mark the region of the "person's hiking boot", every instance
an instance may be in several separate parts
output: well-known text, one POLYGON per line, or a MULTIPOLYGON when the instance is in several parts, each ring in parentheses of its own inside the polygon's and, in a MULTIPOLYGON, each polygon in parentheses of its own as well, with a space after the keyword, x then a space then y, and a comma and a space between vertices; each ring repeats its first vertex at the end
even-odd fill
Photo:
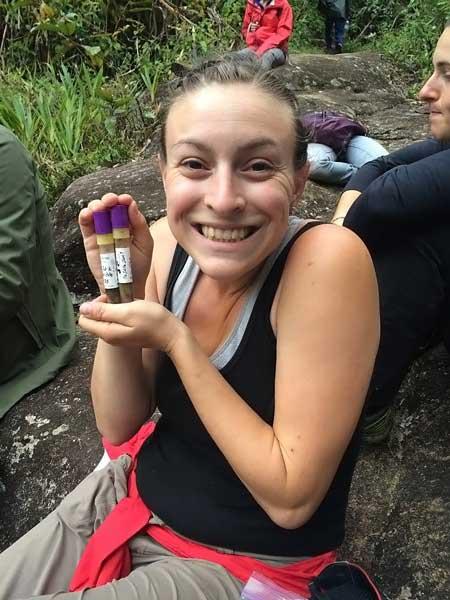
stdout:
POLYGON ((368 444, 371 445, 379 444, 388 438, 392 429, 393 423, 394 412, 392 407, 387 407, 373 414, 366 414, 363 425, 363 441, 368 444))
POLYGON ((336 54, 341 54, 343 51, 343 46, 340 44, 336 44, 336 46, 334 52, 336 54))

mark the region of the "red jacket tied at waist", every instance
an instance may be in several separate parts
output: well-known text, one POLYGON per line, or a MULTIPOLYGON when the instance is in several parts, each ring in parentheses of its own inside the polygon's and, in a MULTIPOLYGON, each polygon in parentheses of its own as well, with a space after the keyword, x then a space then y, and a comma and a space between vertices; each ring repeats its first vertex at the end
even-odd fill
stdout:
POLYGON ((279 48, 286 52, 288 48, 288 40, 292 33, 293 27, 293 16, 292 9, 287 0, 271 0, 264 9, 259 0, 247 0, 247 3, 242 26, 242 36, 248 47, 255 51, 258 56, 262 56, 267 50, 274 48, 279 48), (250 26, 252 23, 257 25, 255 30, 251 31, 250 26))
MULTIPOLYGON (((242 582, 246 582, 255 570, 285 588, 309 597, 308 584, 326 566, 335 560, 335 552, 330 552, 281 567, 274 567, 248 556, 223 553, 180 536, 165 526, 148 524, 152 513, 141 499, 137 489, 134 467, 128 478, 128 496, 118 503, 90 539, 76 569, 69 587, 69 591, 78 591, 99 586, 127 576, 131 569, 131 558, 127 543, 135 534, 145 532, 165 548, 178 557, 206 560, 221 565, 242 582)), ((104 441, 105 448, 112 459, 124 454, 128 454, 135 459, 142 445, 155 428, 155 423, 148 423, 127 443, 115 447, 104 441)))

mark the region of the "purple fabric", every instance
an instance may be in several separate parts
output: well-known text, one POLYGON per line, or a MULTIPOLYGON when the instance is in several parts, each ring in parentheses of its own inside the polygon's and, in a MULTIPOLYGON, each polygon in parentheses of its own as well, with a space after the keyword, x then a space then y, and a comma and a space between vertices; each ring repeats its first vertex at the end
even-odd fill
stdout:
POLYGON ((351 138, 357 135, 367 135, 367 129, 360 123, 343 114, 330 111, 315 112, 307 113, 301 118, 304 125, 309 131, 311 137, 310 141, 326 145, 330 147, 338 154, 345 150, 351 138))
POLYGON ((95 211, 94 214, 94 226, 96 234, 105 234, 112 233, 112 226, 111 222, 110 211, 95 211))
POLYGON ((128 228, 129 226, 128 211, 128 207, 123 205, 115 205, 111 210, 111 217, 112 227, 116 229, 117 228, 128 228))

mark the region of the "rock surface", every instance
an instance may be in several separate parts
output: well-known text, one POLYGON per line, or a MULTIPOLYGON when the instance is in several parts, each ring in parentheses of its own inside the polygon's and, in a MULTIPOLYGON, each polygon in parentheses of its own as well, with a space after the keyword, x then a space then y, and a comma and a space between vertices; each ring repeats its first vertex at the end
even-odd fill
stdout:
MULTIPOLYGON (((388 444, 363 451, 354 479, 348 516, 348 533, 341 555, 359 562, 375 575, 391 600, 447 600, 450 596, 450 445, 448 407, 449 395, 449 357, 443 350, 438 349, 418 361, 400 391, 395 428, 388 444)), ((96 342, 80 331, 77 350, 71 364, 50 384, 23 399, 2 421, 0 432, 0 477, 6 489, 0 489, 0 550, 6 547, 46 515, 100 460, 102 452, 90 404, 89 375, 96 342)), ((344 55, 338 56, 290 55, 290 65, 282 68, 305 109, 328 107, 349 110, 369 126, 371 134, 392 150, 426 134, 426 121, 418 104, 409 100, 401 93, 402 79, 380 56, 371 54, 344 55)), ((112 169, 102 170, 75 181, 64 193, 52 212, 58 261, 71 290, 79 297, 91 292, 92 283, 86 269, 75 218, 82 205, 108 191, 131 192, 150 221, 164 213, 163 193, 154 157, 112 169)), ((309 182, 298 212, 303 216, 326 219, 330 217, 339 192, 338 188, 325 188, 309 182)))

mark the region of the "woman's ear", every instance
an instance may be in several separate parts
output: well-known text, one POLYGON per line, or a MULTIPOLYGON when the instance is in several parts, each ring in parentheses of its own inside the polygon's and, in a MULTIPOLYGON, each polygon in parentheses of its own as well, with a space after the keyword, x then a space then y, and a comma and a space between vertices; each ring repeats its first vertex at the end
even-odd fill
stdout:
POLYGON ((294 176, 294 191, 293 198, 291 204, 291 208, 295 207, 299 201, 303 193, 304 189, 309 173, 309 163, 307 162, 300 168, 296 169, 294 176))

